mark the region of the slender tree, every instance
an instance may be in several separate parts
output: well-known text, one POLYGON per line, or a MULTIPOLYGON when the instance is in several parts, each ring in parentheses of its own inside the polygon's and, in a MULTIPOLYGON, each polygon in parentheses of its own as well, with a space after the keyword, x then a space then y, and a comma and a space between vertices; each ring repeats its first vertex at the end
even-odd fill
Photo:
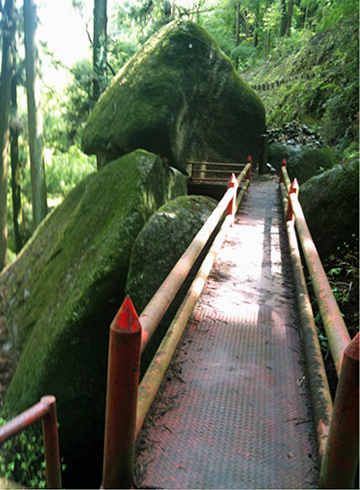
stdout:
POLYGON ((36 6, 34 0, 24 0, 24 16, 25 46, 26 60, 25 58, 28 115, 30 155, 33 217, 34 225, 38 226, 47 213, 47 204, 45 174, 43 143, 43 130, 42 115, 40 107, 40 80, 38 74, 38 51, 35 39, 37 24, 36 6))
POLYGON ((11 85, 12 61, 12 45, 15 33, 14 24, 14 0, 6 0, 2 11, 2 22, 3 26, 2 37, 2 61, 1 76, 0 99, 0 272, 6 264, 7 240, 7 190, 8 168, 8 157, 10 124, 10 107, 11 85))
POLYGON ((286 31, 287 37, 290 37, 291 33, 292 15, 293 13, 293 0, 288 0, 288 4, 287 23, 287 29, 286 31))
MULTIPOLYGON (((94 72, 93 89, 93 98, 96 102, 105 89, 107 84, 107 0, 94 0, 94 13, 93 24, 94 28, 93 35, 93 68, 94 72)), ((99 169, 104 166, 105 162, 104 157, 101 156, 97 156, 97 168, 99 169)))
POLYGON ((93 95, 94 99, 97 100, 106 87, 107 81, 107 0, 94 0, 94 23, 93 46, 93 66, 94 72, 93 95))
POLYGON ((260 18, 260 0, 256 0, 254 3, 255 13, 255 18, 254 35, 254 39, 253 46, 256 47, 258 46, 259 38, 258 32, 259 28, 260 18))
POLYGON ((10 151, 11 161, 11 184, 12 192, 13 214, 13 219, 16 253, 19 253, 22 247, 22 241, 21 224, 22 220, 21 197, 20 175, 19 162, 19 123, 17 107, 17 81, 16 58, 16 43, 14 39, 13 66, 13 74, 11 84, 11 114, 10 135, 11 147, 10 151))
POLYGON ((287 11, 286 0, 281 0, 281 18, 280 37, 281 37, 285 36, 287 29, 288 19, 287 15, 287 11))
MULTIPOLYGON (((240 1, 238 0, 236 3, 236 24, 235 41, 235 45, 236 47, 239 46, 239 42, 240 24, 240 1)), ((235 68, 237 71, 238 67, 238 56, 236 56, 235 59, 235 68)))

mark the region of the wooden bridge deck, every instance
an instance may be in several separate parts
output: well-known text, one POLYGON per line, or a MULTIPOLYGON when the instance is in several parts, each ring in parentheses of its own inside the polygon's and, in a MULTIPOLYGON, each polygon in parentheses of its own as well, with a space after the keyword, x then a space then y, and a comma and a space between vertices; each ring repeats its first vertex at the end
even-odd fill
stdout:
POLYGON ((240 207, 235 222, 220 252, 180 344, 151 416, 142 435, 143 448, 136 461, 139 486, 143 488, 315 488, 317 479, 316 450, 312 442, 313 423, 307 399, 290 264, 277 184, 273 181, 255 181, 251 183, 249 192, 240 207))

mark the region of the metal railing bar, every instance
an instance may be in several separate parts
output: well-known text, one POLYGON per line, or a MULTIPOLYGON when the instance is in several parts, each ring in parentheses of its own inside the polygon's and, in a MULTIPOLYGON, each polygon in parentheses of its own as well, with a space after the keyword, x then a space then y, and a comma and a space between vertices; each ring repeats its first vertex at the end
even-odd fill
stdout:
POLYGON ((356 481, 356 473, 358 468, 359 456, 359 332, 346 348, 344 352, 341 372, 338 383, 335 396, 333 414, 325 454, 321 466, 319 482, 319 488, 357 488, 356 481))
POLYGON ((21 432, 25 429, 30 425, 37 421, 41 420, 44 415, 49 412, 50 406, 47 400, 41 399, 41 401, 19 415, 15 417, 0 428, 0 445, 1 445, 21 432))
MULTIPOLYGON (((218 253, 226 237, 227 232, 233 221, 232 216, 228 215, 225 219, 199 270, 173 320, 139 386, 135 436, 137 438, 149 410, 159 389, 167 369, 196 303, 200 295, 218 253)), ((248 186, 250 181, 247 179, 236 201, 236 208, 237 210, 248 186)))
POLYGON ((226 163, 206 162, 192 162, 188 161, 190 162, 186 162, 186 164, 193 165, 197 165, 216 166, 220 166, 218 167, 225 166, 233 166, 237 168, 244 168, 246 165, 246 163, 226 163))
MULTIPOLYGON (((207 170, 197 169, 199 170, 194 170, 195 173, 199 173, 203 172, 207 174, 212 174, 210 173, 217 174, 226 174, 231 175, 234 171, 233 169, 229 170, 213 169, 205 169, 207 170)), ((241 167, 242 170, 245 167, 241 167)))
MULTIPOLYGON (((351 340, 337 303, 330 286, 322 264, 309 230, 300 204, 295 193, 290 195, 290 201, 295 218, 295 223, 304 256, 314 289, 329 344, 330 350, 333 358, 336 371, 338 376, 340 375, 342 357, 344 350, 351 340)), ((283 179, 285 182, 285 190, 289 191, 291 185, 285 165, 281 168, 283 179)))
POLYGON ((45 396, 35 405, 14 418, 0 428, 0 446, 7 441, 27 428, 34 423, 42 419, 44 444, 46 467, 46 474, 47 488, 62 488, 61 473, 57 424, 56 405, 56 401, 54 396, 45 396))
POLYGON ((250 182, 250 179, 246 176, 249 176, 249 172, 251 169, 251 163, 247 163, 243 170, 242 171, 237 178, 237 182, 239 187, 241 183, 244 178, 247 178, 249 181, 247 185, 248 186, 250 182))
POLYGON ((310 275, 325 329, 338 377, 340 375, 343 352, 351 340, 351 339, 334 296, 314 243, 305 220, 301 206, 296 195, 291 193, 290 198, 295 220, 297 230, 307 266, 310 275))
MULTIPOLYGON (((210 178, 203 177, 205 178, 197 177, 191 179, 191 182, 222 182, 227 183, 229 179, 228 178, 226 179, 220 177, 218 178, 210 178)), ((230 170, 229 173, 230 174, 231 174, 230 170)))
MULTIPOLYGON (((307 369, 307 378, 311 399, 313 413, 317 437, 319 454, 321 461, 324 456, 331 420, 333 410, 333 406, 324 363, 319 342, 314 318, 305 278, 301 261, 300 253, 293 220, 286 222, 290 256, 292 267, 302 334, 302 340, 304 344, 304 352, 307 369)), ((282 197, 284 212, 286 218, 288 200, 286 194, 285 185, 281 182, 280 187, 282 197)))
POLYGON ((143 311, 139 318, 142 328, 142 333, 141 354, 150 340, 155 330, 184 281, 204 246, 214 230, 232 198, 234 193, 233 189, 228 189, 221 200, 218 205, 195 237, 192 242, 169 274, 143 311))

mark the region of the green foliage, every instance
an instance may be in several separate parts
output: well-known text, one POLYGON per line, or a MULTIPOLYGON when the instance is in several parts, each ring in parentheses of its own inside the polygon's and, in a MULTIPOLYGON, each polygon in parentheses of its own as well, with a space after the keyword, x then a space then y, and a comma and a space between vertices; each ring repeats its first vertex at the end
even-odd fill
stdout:
MULTIPOLYGON (((3 477, 13 481, 18 482, 27 487, 34 488, 46 488, 46 480, 44 454, 43 437, 38 425, 28 428, 18 435, 6 442, 0 449, 0 470, 3 477)), ((4 425, 7 421, 0 417, 0 425, 4 425)))
MULTIPOLYGON (((62 201, 74 187, 78 185, 88 175, 96 170, 96 160, 95 156, 87 156, 79 149, 77 145, 71 145, 65 153, 55 149, 45 149, 45 171, 47 186, 48 205, 50 208, 62 201)), ((20 171, 21 177, 22 222, 21 225, 24 243, 30 238, 33 232, 31 199, 31 179, 30 166, 26 146, 21 138, 20 141, 20 161, 22 162, 20 171)), ((10 168, 8 180, 7 211, 8 209, 8 242, 9 254, 8 261, 12 259, 11 251, 15 251, 15 241, 12 215, 13 211, 12 204, 10 178, 11 180, 11 168, 10 168)))
POLYGON ((73 145, 68 150, 66 153, 56 151, 52 154, 51 159, 46 166, 46 171, 47 191, 53 198, 64 197, 88 175, 96 170, 96 161, 95 156, 89 157, 82 153, 78 147, 73 145))
MULTIPOLYGON (((94 105, 92 98, 92 89, 94 76, 92 64, 90 60, 85 58, 79 61, 72 66, 71 71, 73 78, 72 82, 68 85, 65 91, 66 98, 63 102, 62 123, 66 129, 66 135, 70 145, 80 140, 82 128, 88 117, 91 109, 94 105)), ((60 146, 60 150, 65 148, 60 146)))

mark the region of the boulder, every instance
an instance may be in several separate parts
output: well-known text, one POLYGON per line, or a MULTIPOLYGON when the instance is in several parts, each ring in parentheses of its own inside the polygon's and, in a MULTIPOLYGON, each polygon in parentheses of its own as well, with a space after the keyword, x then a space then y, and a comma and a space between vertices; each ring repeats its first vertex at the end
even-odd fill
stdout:
POLYGON ((314 148, 309 146, 291 145, 280 143, 269 144, 269 152, 268 159, 270 164, 280 173, 281 164, 284 157, 287 162, 287 168, 290 179, 296 178, 301 185, 313 176, 318 174, 333 167, 337 162, 335 154, 332 148, 328 146, 320 148, 314 148))
MULTIPOLYGON (((152 214, 165 202, 186 193, 186 180, 180 172, 164 165, 159 157, 142 150, 138 150, 111 163, 79 184, 40 226, 17 260, 0 275, 0 292, 3 299, 1 311, 13 348, 20 352, 19 363, 5 398, 5 411, 11 415, 17 414, 39 401, 42 396, 52 394, 57 398, 61 453, 72 472, 76 475, 80 466, 83 474, 91 474, 94 465, 100 466, 99 480, 92 483, 100 485, 101 479, 108 341, 110 323, 123 300, 131 250, 139 231, 152 214)), ((66 485, 71 486, 68 478, 66 485)))
POLYGON ((265 112, 263 104, 257 95, 241 78, 235 70, 231 62, 220 49, 216 41, 206 30, 191 22, 175 21, 165 26, 149 39, 119 72, 95 106, 84 129, 82 143, 85 153, 97 155, 107 161, 140 147, 153 152, 168 160, 170 165, 186 173, 186 160, 195 160, 221 162, 246 162, 249 153, 255 162, 260 158, 260 136, 265 130, 265 112))
POLYGON ((359 233, 359 162, 355 160, 335 167, 309 180, 300 187, 299 197, 310 232, 321 256, 324 260, 346 242, 349 246, 355 244, 359 233))
MULTIPOLYGON (((126 287, 126 294, 129 295, 139 315, 143 310, 192 241, 195 236, 217 205, 217 201, 206 196, 182 196, 165 204, 154 213, 138 235, 131 254, 129 272, 126 287)), ((204 257, 204 251, 200 256, 181 289, 171 305, 164 320, 154 335, 153 339, 144 353, 145 358, 152 358, 156 348, 163 335, 163 330, 168 327, 191 283, 195 276, 197 270, 204 257)))

